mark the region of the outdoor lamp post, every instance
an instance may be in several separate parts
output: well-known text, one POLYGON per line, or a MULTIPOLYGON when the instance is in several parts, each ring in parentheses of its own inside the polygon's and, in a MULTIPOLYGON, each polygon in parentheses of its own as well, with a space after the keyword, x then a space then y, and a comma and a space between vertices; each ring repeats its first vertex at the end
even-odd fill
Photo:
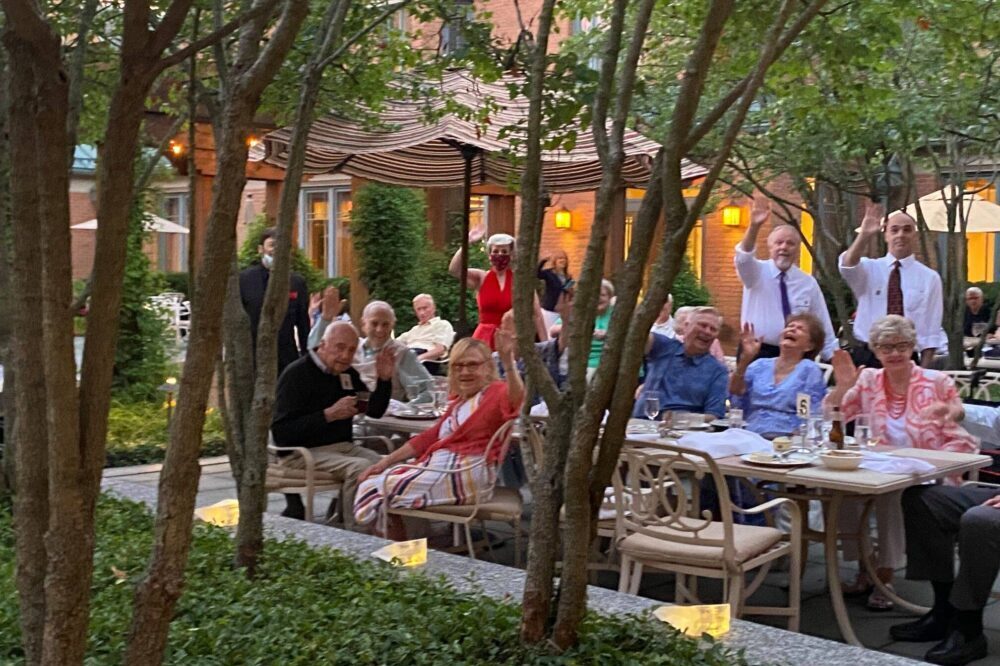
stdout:
POLYGON ((169 429, 172 413, 172 409, 175 403, 174 400, 174 394, 177 389, 177 381, 175 377, 167 377, 164 384, 159 387, 158 390, 165 393, 166 395, 165 407, 167 411, 167 425, 169 429))

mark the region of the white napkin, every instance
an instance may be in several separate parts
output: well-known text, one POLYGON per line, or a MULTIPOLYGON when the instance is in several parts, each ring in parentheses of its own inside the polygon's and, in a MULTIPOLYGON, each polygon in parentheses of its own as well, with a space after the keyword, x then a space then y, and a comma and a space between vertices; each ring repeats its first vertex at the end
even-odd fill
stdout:
POLYGON ((724 432, 714 433, 707 433, 701 432, 684 434, 678 442, 680 446, 696 449, 706 453, 714 459, 757 452, 772 451, 772 443, 753 432, 741 429, 730 429, 724 432))
POLYGON ((395 399, 390 399, 389 405, 387 409, 387 414, 392 415, 399 413, 400 411, 405 412, 410 410, 406 403, 400 401, 395 399))
POLYGON ((542 416, 544 417, 549 415, 547 404, 543 400, 537 404, 533 405, 530 409, 530 415, 535 416, 542 416))
POLYGON ((893 474, 910 474, 926 472, 934 470, 935 466, 927 461, 914 458, 871 452, 863 452, 864 458, 860 464, 860 468, 882 473, 893 474))

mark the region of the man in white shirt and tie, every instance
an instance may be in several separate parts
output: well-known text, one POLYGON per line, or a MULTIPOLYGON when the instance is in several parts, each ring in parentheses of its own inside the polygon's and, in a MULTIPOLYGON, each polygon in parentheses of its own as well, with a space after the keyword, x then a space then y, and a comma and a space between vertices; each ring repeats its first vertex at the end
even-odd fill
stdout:
POLYGON ((942 326, 943 304, 941 279, 938 273, 918 261, 914 255, 918 240, 916 220, 901 210, 888 216, 883 231, 888 254, 880 258, 861 257, 864 249, 880 229, 885 210, 881 205, 870 203, 867 209, 858 234, 851 246, 839 258, 839 271, 852 290, 858 303, 854 326, 854 335, 861 344, 851 351, 855 364, 870 367, 881 367, 867 343, 869 330, 874 321, 889 314, 898 314, 911 320, 915 325, 921 366, 930 367, 937 349, 946 347, 947 339, 942 326))
POLYGON ((762 226, 770 218, 770 201, 759 194, 754 197, 750 224, 744 237, 735 250, 735 266, 743 286, 741 321, 742 326, 752 325, 756 336, 762 340, 759 358, 778 357, 781 333, 788 315, 808 312, 817 317, 822 324, 826 335, 821 357, 827 361, 838 348, 838 343, 824 298, 816 280, 796 266, 802 245, 799 232, 789 224, 776 225, 767 237, 769 260, 760 260, 755 257, 756 241, 762 226))

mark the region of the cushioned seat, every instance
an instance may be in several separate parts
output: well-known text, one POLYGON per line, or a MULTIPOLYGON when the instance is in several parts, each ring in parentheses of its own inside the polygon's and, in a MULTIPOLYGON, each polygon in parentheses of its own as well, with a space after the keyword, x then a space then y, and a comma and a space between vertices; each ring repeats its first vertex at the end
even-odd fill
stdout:
MULTIPOLYGON (((619 550, 646 561, 678 562, 696 564, 711 562, 723 564, 723 548, 671 541, 635 532, 618 544, 619 550)), ((734 558, 736 562, 744 562, 766 551, 781 541, 783 535, 780 530, 769 527, 733 524, 733 538, 734 558)), ((700 537, 714 540, 723 538, 723 522, 714 522, 698 533, 700 537)), ((651 527, 650 530, 664 536, 684 537, 691 535, 665 527, 651 527)), ((684 521, 692 525, 697 523, 689 519, 684 521)))
POLYGON ((439 505, 428 508, 437 513, 459 516, 469 516, 474 512, 477 519, 484 520, 507 520, 512 516, 521 514, 523 509, 522 499, 520 493, 514 489, 502 487, 495 487, 492 499, 486 501, 482 501, 477 505, 439 505))

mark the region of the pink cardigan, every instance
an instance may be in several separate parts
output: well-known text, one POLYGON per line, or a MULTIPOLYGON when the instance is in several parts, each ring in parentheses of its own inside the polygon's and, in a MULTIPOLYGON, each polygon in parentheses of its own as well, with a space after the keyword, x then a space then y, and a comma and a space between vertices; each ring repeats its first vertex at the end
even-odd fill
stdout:
MULTIPOLYGON (((520 406, 511 403, 508 397, 506 382, 499 380, 493 382, 485 389, 481 400, 476 410, 449 436, 439 440, 439 434, 441 423, 448 419, 459 402, 455 400, 449 405, 444 414, 430 429, 411 438, 408 443, 413 447, 419 462, 429 459, 436 450, 445 449, 461 454, 470 455, 481 455, 485 450, 493 434, 507 421, 517 416, 520 406)), ((499 446, 495 446, 490 452, 490 462, 496 462, 499 458, 501 451, 499 446)))
MULTIPOLYGON (((920 413, 933 402, 943 402, 949 405, 959 406, 961 402, 954 384, 950 377, 940 372, 924 369, 912 364, 904 416, 905 430, 912 448, 945 450, 966 453, 974 453, 979 451, 979 440, 968 433, 958 424, 950 420, 942 423, 924 418, 920 413)), ((884 369, 864 369, 853 387, 847 391, 842 400, 841 408, 845 419, 850 419, 860 413, 873 414, 875 418, 872 428, 872 435, 885 438, 886 434, 887 406, 884 369)))

